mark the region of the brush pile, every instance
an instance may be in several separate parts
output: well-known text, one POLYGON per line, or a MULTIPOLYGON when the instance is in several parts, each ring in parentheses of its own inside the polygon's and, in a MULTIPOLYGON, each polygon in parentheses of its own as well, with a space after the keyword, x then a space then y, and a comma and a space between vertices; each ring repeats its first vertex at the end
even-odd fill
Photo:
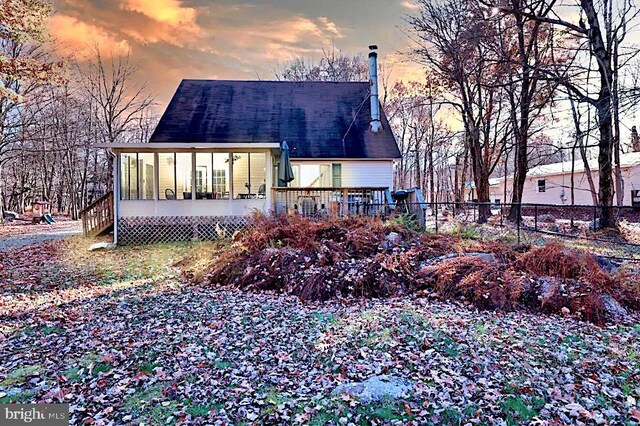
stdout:
POLYGON ((611 265, 589 254, 570 250, 556 243, 522 252, 498 242, 473 241, 447 236, 413 232, 400 222, 363 217, 313 221, 298 217, 283 216, 275 219, 256 215, 253 226, 235 236, 230 246, 217 253, 201 274, 187 273, 194 280, 206 285, 236 288, 249 291, 273 291, 295 295, 303 300, 316 301, 347 297, 370 298, 390 297, 416 293, 469 302, 480 309, 512 310, 521 309, 574 316, 597 323, 621 320, 640 307, 640 277, 623 272, 610 272, 611 265))

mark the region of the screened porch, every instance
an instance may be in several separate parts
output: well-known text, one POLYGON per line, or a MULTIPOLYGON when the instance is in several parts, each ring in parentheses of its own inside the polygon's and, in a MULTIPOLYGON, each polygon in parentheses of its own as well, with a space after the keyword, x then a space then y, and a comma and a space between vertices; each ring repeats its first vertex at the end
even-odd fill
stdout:
POLYGON ((137 152, 119 152, 118 157, 118 170, 119 186, 117 184, 118 216, 209 216, 244 215, 255 209, 267 211, 270 204, 270 195, 268 189, 271 185, 272 156, 269 151, 246 151, 239 150, 230 152, 173 151, 137 152))

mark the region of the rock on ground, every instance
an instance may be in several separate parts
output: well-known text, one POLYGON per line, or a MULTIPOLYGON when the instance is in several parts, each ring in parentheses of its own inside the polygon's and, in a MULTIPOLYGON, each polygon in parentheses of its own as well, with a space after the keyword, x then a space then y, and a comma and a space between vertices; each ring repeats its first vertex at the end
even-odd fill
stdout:
POLYGON ((100 242, 96 243, 90 244, 89 251, 104 250, 109 250, 114 249, 118 246, 114 243, 103 242, 100 242))
POLYGON ((413 387, 413 383, 406 379, 399 377, 384 375, 372 377, 362 382, 354 382, 341 384, 334 389, 334 394, 346 394, 356 398, 363 403, 377 402, 386 399, 395 399, 407 397, 409 392, 413 387))

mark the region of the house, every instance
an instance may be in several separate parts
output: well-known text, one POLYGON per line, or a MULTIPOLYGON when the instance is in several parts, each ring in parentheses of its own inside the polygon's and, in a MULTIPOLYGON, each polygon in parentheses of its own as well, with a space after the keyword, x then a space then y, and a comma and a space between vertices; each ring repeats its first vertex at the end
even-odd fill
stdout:
MULTIPOLYGON (((571 183, 572 161, 535 166, 528 171, 523 190, 523 203, 567 205, 571 204, 571 183)), ((620 155, 621 169, 624 185, 624 206, 636 205, 640 207, 640 151, 620 155)), ((575 163, 573 174, 574 186, 574 205, 593 205, 593 196, 588 180, 588 175, 585 171, 584 162, 578 158, 575 163)), ((491 183, 490 192, 492 201, 499 200, 510 202, 513 180, 509 175, 506 179, 506 195, 505 191, 505 177, 491 183)), ((599 170, 597 159, 592 159, 588 162, 595 188, 597 193, 599 179, 599 170)))
POLYGON ((389 201, 389 191, 392 186, 393 161, 401 155, 378 98, 377 55, 372 45, 369 82, 310 82, 182 80, 148 143, 107 145, 114 156, 113 226, 116 243, 124 244, 176 240, 216 238, 234 232, 253 211, 306 214, 349 214, 371 211, 389 201), (278 182, 278 169, 284 140, 288 145, 294 177, 292 183, 278 182))

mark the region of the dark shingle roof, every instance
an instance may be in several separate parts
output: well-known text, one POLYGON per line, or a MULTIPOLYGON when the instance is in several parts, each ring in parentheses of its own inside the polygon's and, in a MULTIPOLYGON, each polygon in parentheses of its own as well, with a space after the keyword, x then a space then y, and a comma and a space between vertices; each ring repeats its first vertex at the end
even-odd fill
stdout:
POLYGON ((291 149, 291 156, 297 158, 400 158, 400 153, 384 112, 381 117, 383 126, 382 132, 375 134, 369 131, 370 113, 369 84, 357 82, 298 82, 250 81, 183 80, 178 88, 152 136, 150 142, 193 143, 280 142, 286 139, 291 149))

